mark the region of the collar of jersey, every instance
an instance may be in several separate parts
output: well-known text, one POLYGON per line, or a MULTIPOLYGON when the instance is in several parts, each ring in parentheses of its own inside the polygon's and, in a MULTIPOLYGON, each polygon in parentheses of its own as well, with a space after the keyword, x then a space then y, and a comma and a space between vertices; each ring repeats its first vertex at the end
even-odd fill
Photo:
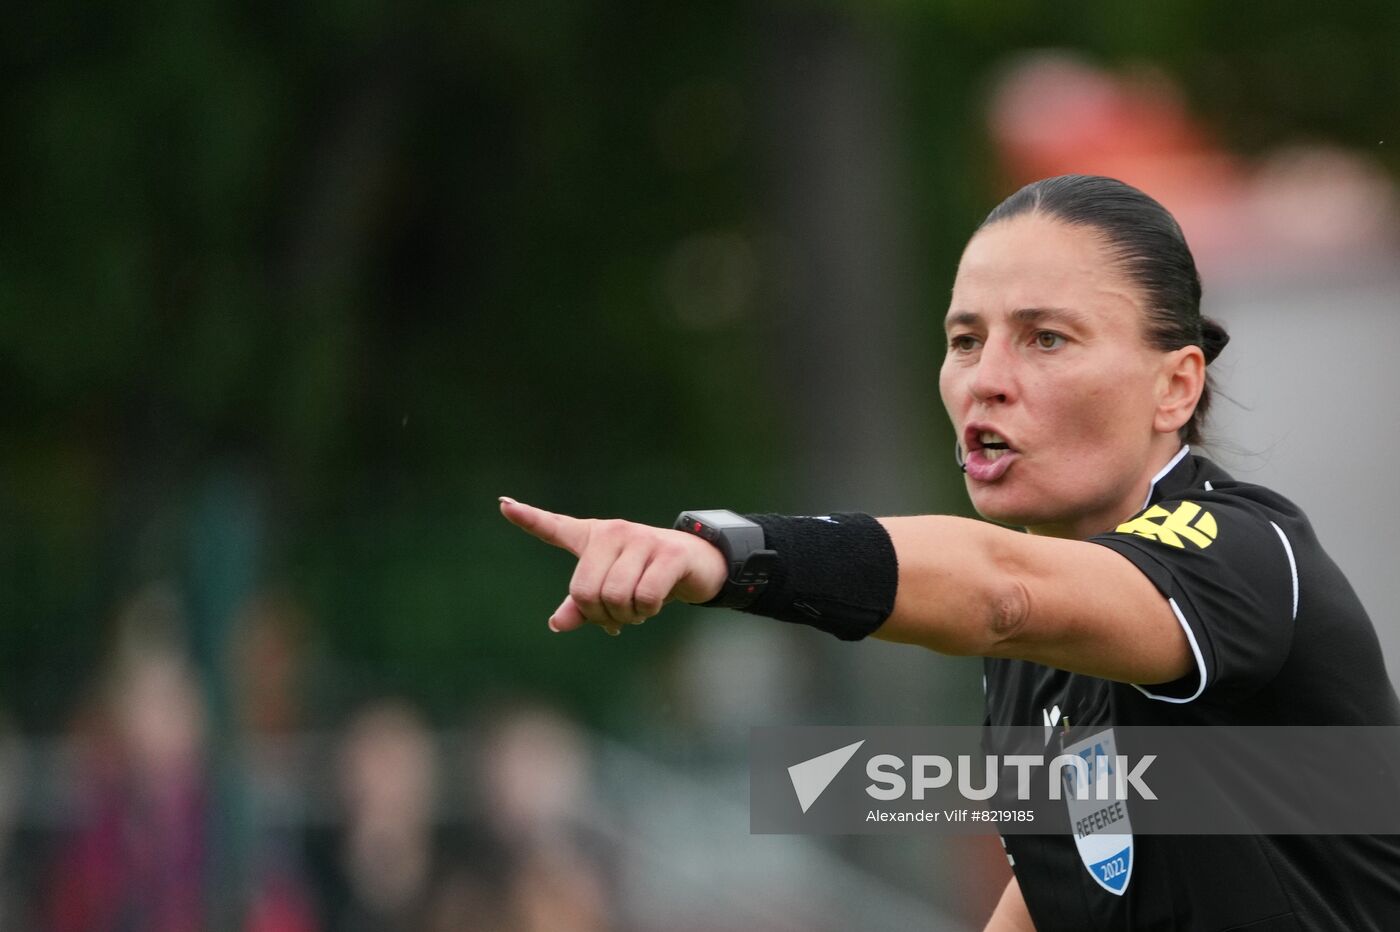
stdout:
POLYGON ((1191 451, 1190 446, 1184 445, 1151 482, 1143 510, 1166 499, 1179 498, 1189 492, 1213 492, 1221 483, 1234 483, 1233 476, 1210 460, 1191 451))
POLYGON ((1191 486, 1190 477, 1195 473, 1194 464, 1195 457, 1191 455, 1190 446, 1185 443, 1176 454, 1151 481, 1145 500, 1140 511, 1145 510, 1153 504, 1172 493, 1191 486))

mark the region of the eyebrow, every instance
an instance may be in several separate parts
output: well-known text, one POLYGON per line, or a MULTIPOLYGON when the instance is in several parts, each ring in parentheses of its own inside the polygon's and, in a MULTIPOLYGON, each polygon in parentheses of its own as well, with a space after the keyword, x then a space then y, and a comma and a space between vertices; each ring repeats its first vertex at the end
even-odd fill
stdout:
MULTIPOLYGON (((1078 311, 1069 308, 1047 307, 1029 307, 1013 310, 1010 315, 1013 322, 1024 325, 1060 320, 1073 324, 1082 324, 1085 320, 1085 315, 1078 311)), ((958 326, 975 326, 983 322, 983 315, 974 311, 955 311, 949 314, 945 322, 945 331, 958 326)))

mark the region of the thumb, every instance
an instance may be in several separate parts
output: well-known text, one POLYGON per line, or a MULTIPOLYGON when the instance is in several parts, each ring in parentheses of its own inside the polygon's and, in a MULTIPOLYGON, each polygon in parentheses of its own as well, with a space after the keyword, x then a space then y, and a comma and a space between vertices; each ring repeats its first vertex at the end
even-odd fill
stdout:
POLYGON ((556 632, 563 632, 577 629, 587 624, 587 620, 571 596, 566 596, 561 604, 549 618, 549 627, 556 632))
POLYGON ((551 512, 519 502, 502 495, 499 499, 502 515, 526 532, 552 545, 566 549, 578 557, 586 545, 589 537, 590 521, 551 512))

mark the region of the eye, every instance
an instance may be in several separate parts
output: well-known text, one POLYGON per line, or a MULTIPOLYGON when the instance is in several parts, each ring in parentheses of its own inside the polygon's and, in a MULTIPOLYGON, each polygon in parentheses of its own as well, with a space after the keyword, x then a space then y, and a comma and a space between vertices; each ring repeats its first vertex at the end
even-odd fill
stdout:
POLYGON ((949 349, 956 352, 969 352, 975 348, 978 342, 977 338, 973 335, 964 333, 951 336, 949 339, 949 349))
POLYGON ((1063 346, 1067 342, 1064 336, 1055 332, 1042 330, 1035 333, 1033 340, 1034 344, 1039 348, 1045 350, 1053 350, 1058 349, 1063 346))

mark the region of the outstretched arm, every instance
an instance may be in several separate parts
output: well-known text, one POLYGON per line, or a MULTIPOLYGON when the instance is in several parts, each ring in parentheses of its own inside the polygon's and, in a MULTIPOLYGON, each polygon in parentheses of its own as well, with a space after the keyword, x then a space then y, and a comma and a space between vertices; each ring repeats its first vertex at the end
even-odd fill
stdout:
MULTIPOLYGON (((1170 681, 1188 673, 1191 659, 1185 637, 1167 602, 1148 579, 1123 556, 1095 544, 1020 534, 985 522, 948 516, 881 518, 893 545, 899 569, 894 611, 875 632, 875 638, 923 646, 943 653, 1023 659, 1108 679, 1148 684, 1170 681)), ((717 548, 691 534, 619 520, 582 519, 552 513, 503 497, 502 515, 528 532, 579 557, 567 595, 549 620, 554 631, 569 631, 593 622, 614 633, 655 614, 670 600, 703 604, 719 593, 729 569, 717 548)))
POLYGON ((1023 534, 976 520, 945 516, 882 518, 899 560, 899 580, 894 612, 873 635, 884 640, 921 645, 944 653, 1020 659, 1112 680, 1148 684, 1166 682, 1185 675, 1192 667, 1187 639, 1169 604, 1151 581, 1126 558, 1098 544, 1023 534))

